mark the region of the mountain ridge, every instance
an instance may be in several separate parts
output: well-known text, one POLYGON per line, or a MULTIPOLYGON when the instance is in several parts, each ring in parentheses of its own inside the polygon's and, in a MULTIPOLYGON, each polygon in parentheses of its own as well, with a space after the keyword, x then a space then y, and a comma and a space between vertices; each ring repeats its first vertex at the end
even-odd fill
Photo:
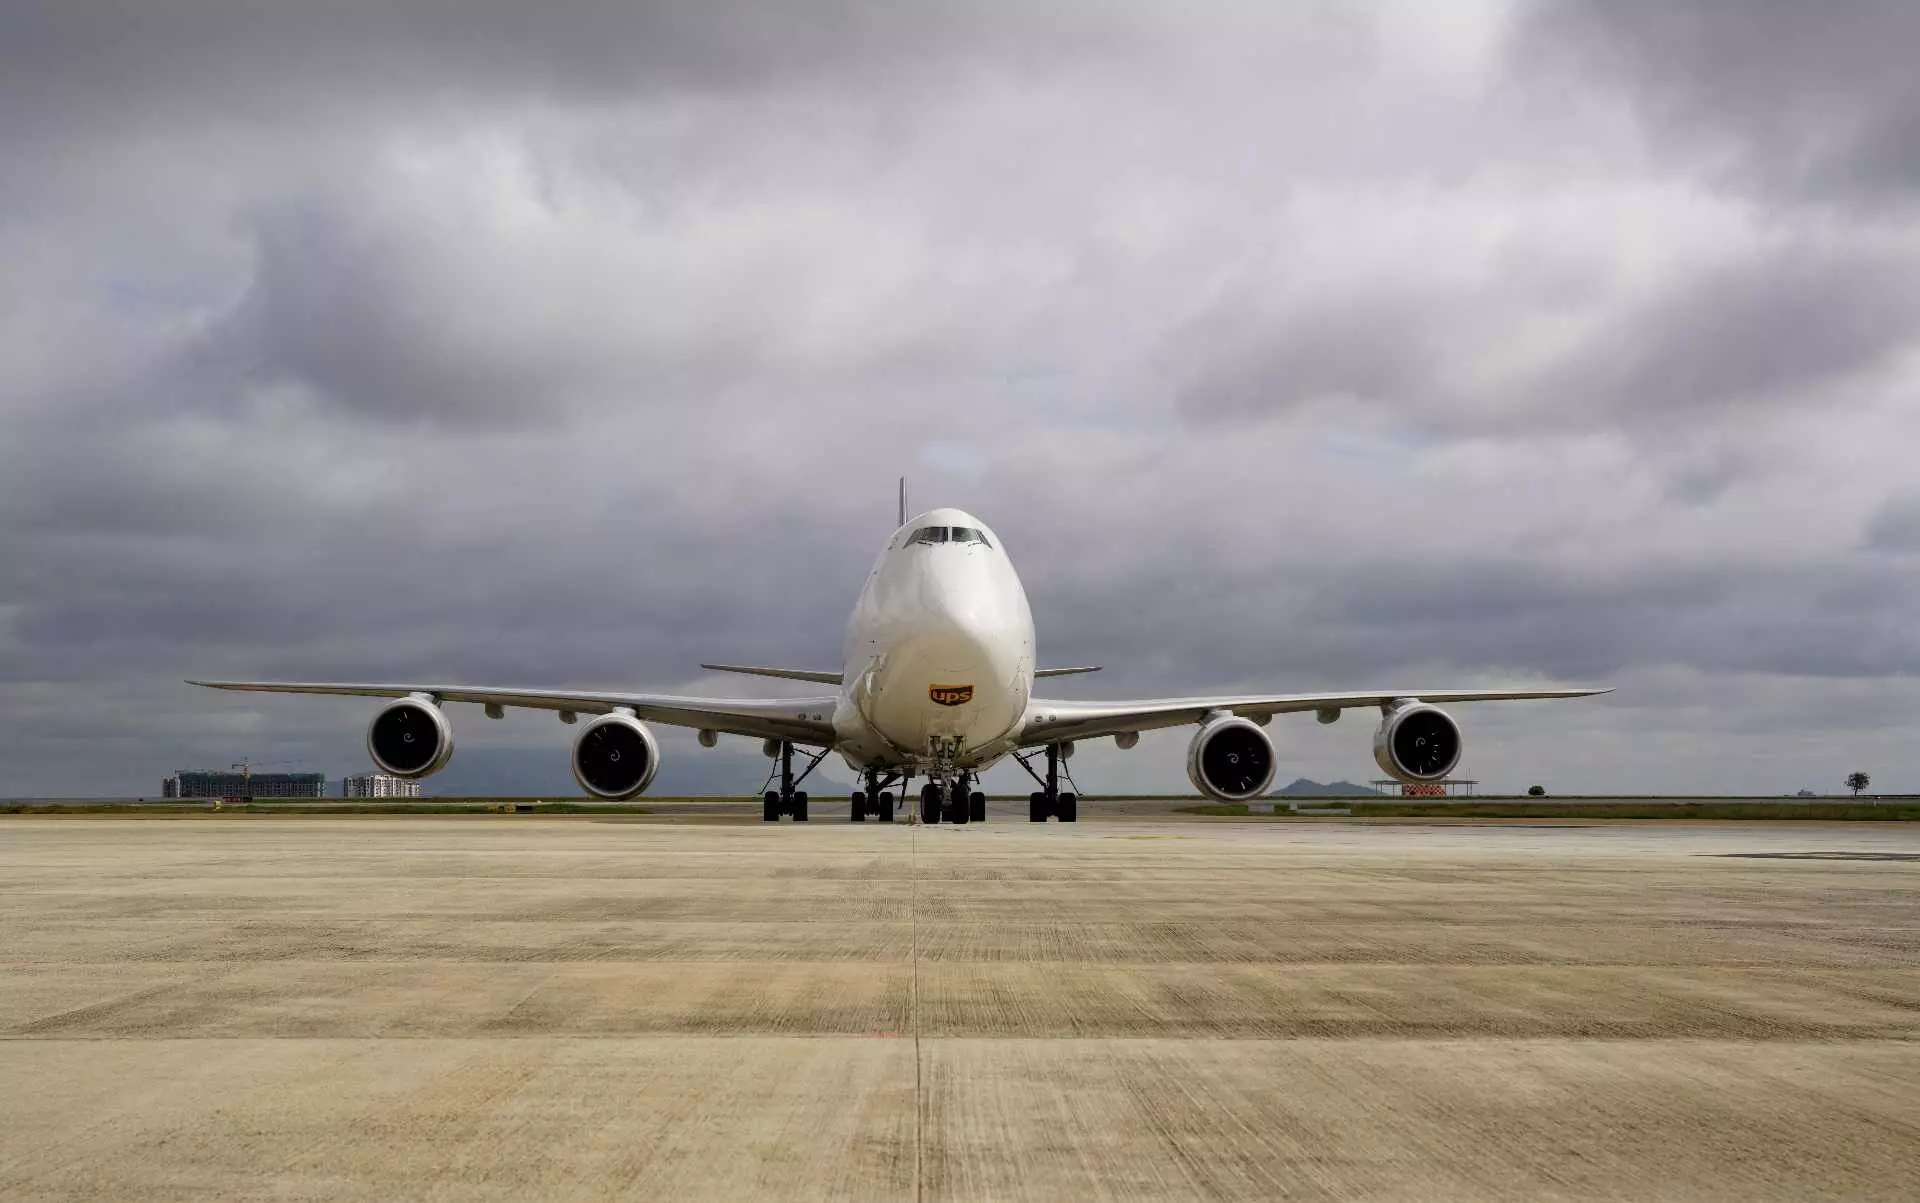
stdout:
POLYGON ((1373 795, 1377 792, 1370 787, 1346 781, 1321 783, 1303 777, 1274 792, 1279 796, 1300 797, 1373 795))

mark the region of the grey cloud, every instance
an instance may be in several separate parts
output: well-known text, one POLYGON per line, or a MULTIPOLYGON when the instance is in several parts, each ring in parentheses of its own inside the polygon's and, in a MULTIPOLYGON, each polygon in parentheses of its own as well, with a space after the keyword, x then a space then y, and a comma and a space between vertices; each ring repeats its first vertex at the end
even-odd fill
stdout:
MULTIPOLYGON (((1141 574, 1112 589, 1133 602, 1122 610, 1091 596, 1049 597, 1036 590, 1036 608, 1076 616, 1060 654, 1115 665, 1117 680, 1095 684, 1128 695, 1132 685, 1184 676, 1190 681, 1286 681, 1293 687, 1428 687, 1430 677, 1456 678, 1492 667, 1515 679, 1606 682, 1635 670, 1678 665, 1706 673, 1848 678, 1920 675, 1920 644, 1901 608, 1920 580, 1914 571, 1845 562, 1786 569, 1712 562, 1601 574, 1572 572, 1519 553, 1417 562, 1401 559, 1303 566, 1292 581, 1238 580, 1218 568, 1186 590, 1164 577, 1141 574)), ((1444 514, 1407 517, 1401 537, 1445 538, 1444 514)))
POLYGON ((533 7, 494 0, 431 0, 400 4, 363 0, 317 5, 262 6, 238 0, 165 0, 73 5, 50 0, 10 6, 0 31, 0 104, 17 120, 125 124, 192 116, 229 124, 307 110, 365 111, 376 98, 406 98, 425 109, 453 112, 477 98, 593 104, 725 90, 762 90, 813 81, 851 87, 911 79, 941 66, 1045 64, 1068 50, 1080 55, 1135 45, 1150 34, 1152 21, 1118 6, 1085 4, 873 4, 844 0, 798 6, 754 0, 617 2, 576 0, 533 7))
POLYGON ((14 590, 17 634, 26 643, 0 674, 16 679, 82 681, 117 672, 167 671, 183 676, 432 676, 438 679, 566 681, 685 680, 700 660, 752 652, 811 662, 834 659, 846 598, 826 589, 781 599, 779 623, 763 579, 790 577, 806 562, 839 564, 849 590, 858 570, 846 553, 859 545, 815 546, 825 538, 797 528, 770 539, 720 525, 689 535, 610 513, 583 523, 560 508, 543 508, 507 530, 471 530, 458 540, 434 539, 404 505, 390 515, 346 515, 327 523, 294 523, 262 513, 248 529, 215 538, 38 534, 16 547, 36 570, 14 590), (722 561, 744 550, 753 563, 730 568, 722 561), (776 631, 773 641, 742 636, 753 631, 776 631))
POLYGON ((1920 497, 1906 496, 1890 500, 1871 516, 1865 530, 1864 547, 1870 551, 1900 553, 1920 552, 1920 497))
POLYGON ((250 387, 292 385, 308 390, 320 401, 361 415, 399 422, 514 424, 549 418, 606 367, 605 356, 539 329, 530 337, 510 318, 543 319, 519 303, 508 279, 486 279, 494 288, 464 295, 446 288, 452 256, 484 263, 486 247, 449 245, 438 230, 354 219, 334 203, 311 202, 258 213, 247 223, 256 259, 248 292, 215 331, 188 352, 189 366, 213 400, 237 405, 250 387))
POLYGON ((1736 179, 1782 195, 1869 203, 1892 199, 1910 201, 1920 184, 1920 76, 1913 71, 1911 47, 1920 41, 1920 9, 1902 0, 1866 0, 1837 7, 1808 0, 1775 0, 1735 4, 1674 4, 1653 0, 1553 0, 1541 5, 1516 45, 1522 57, 1570 64, 1624 89, 1636 104, 1652 140, 1707 168, 1731 161, 1736 179))
POLYGON ((1571 376, 1590 378, 1596 391, 1621 409, 1664 413, 1799 400, 1806 392, 1874 369, 1893 353, 1920 341, 1920 273, 1911 259, 1897 254, 1801 244, 1691 280, 1630 318, 1591 350, 1589 361, 1575 364, 1571 376))
POLYGON ((1172 357, 1190 364, 1190 377, 1177 386, 1177 402, 1185 412, 1206 419, 1277 411, 1329 398, 1412 409, 1429 393, 1440 373, 1449 300, 1416 292, 1387 290, 1347 297, 1310 297, 1280 313, 1265 313, 1257 300, 1236 293, 1173 337, 1172 357))
POLYGON ((1344 572, 1310 610, 1324 622, 1339 618, 1396 634, 1406 644, 1431 646, 1462 664, 1505 663, 1566 679, 1607 679, 1631 669, 1667 664, 1730 674, 1778 674, 1846 678, 1920 674, 1920 640, 1897 618, 1897 599, 1914 588, 1913 573, 1845 562, 1790 569, 1708 562, 1604 576, 1560 573, 1525 561, 1467 562, 1423 571, 1381 566, 1344 572))
POLYGON ((1165 358, 1183 413, 1207 422, 1276 414, 1333 398, 1388 413, 1420 436, 1648 426, 1664 432, 1648 454, 1673 463, 1675 496, 1696 501, 1716 496, 1756 466, 1731 442, 1702 455, 1696 439, 1673 441, 1674 433, 1731 419, 1734 435, 1760 408, 1802 406, 1850 383, 1869 382, 1920 343, 1920 261, 1897 244, 1811 235, 1777 240, 1746 255, 1673 278, 1642 296, 1623 297, 1584 335, 1489 388, 1474 379, 1476 365, 1504 354, 1530 303, 1552 284, 1522 271, 1499 291, 1443 290, 1416 278, 1375 281, 1365 293, 1309 298, 1276 310, 1263 301, 1256 283, 1170 338, 1165 358))
POLYGON ((255 206, 234 224, 247 258, 248 281, 236 300, 176 352, 159 381, 179 391, 181 403, 229 413, 258 402, 261 390, 292 389, 300 401, 385 423, 510 427, 578 420, 584 410, 627 412, 716 405, 735 392, 928 388, 923 378, 953 364, 999 322, 991 283, 924 281, 919 270, 944 268, 922 236, 901 235, 872 246, 848 218, 774 216, 751 179, 668 180, 652 187, 642 200, 626 181, 610 189, 592 162, 568 167, 569 183, 600 188, 618 197, 584 209, 553 203, 519 178, 483 199, 436 196, 434 185, 372 161, 360 181, 255 206))
MULTIPOLYGON (((222 7, 16 5, 0 45, 0 145, 9 155, 0 295, 0 763, 24 779, 114 790, 193 760, 304 755, 330 771, 357 762, 364 714, 350 703, 196 695, 183 676, 404 677, 727 691, 758 687, 696 674, 706 658, 833 666, 848 605, 892 519, 894 475, 907 472, 918 504, 962 504, 999 529, 1031 591, 1045 661, 1110 665, 1099 678, 1052 683, 1074 696, 1589 678, 1647 687, 1642 701, 1509 710, 1485 720, 1493 766, 1720 785, 1724 745, 1903 695, 1920 671, 1908 622, 1915 564, 1888 551, 1908 537, 1903 511, 1865 478, 1811 494, 1793 454, 1822 471, 1917 436, 1893 406, 1916 312, 1906 226, 1835 227, 1764 194, 1728 210, 1741 231, 1699 246, 1698 191, 1511 91, 1491 34, 1402 10, 1118 9, 696 6, 222 7), (1300 30, 1318 20, 1356 28, 1333 53, 1300 30), (1747 734, 1706 700, 1752 695, 1747 734), (1582 731, 1605 739, 1562 762, 1582 731)), ((564 733, 549 720, 484 724, 462 713, 462 747, 564 768, 564 733)), ((1367 773, 1363 737, 1288 729, 1288 766, 1320 778, 1367 773)), ((1089 789, 1179 781, 1177 732, 1126 759, 1079 761, 1089 789)))

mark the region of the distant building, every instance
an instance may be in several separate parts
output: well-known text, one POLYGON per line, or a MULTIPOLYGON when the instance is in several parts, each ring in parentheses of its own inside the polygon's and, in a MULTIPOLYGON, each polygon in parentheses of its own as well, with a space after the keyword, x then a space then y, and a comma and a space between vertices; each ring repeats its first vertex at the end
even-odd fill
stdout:
POLYGON ((1475 780, 1457 779, 1420 783, 1404 783, 1391 779, 1376 779, 1369 783, 1376 793, 1412 798, 1430 798, 1473 795, 1478 784, 1475 780))
POLYGON ((237 771, 180 770, 173 776, 164 779, 162 796, 166 798, 211 798, 234 797, 274 798, 322 798, 325 792, 325 776, 321 773, 254 773, 247 775, 237 771))
POLYGON ((418 780, 407 779, 380 773, 366 773, 342 778, 342 798, 381 798, 385 797, 416 798, 420 796, 420 784, 418 780))

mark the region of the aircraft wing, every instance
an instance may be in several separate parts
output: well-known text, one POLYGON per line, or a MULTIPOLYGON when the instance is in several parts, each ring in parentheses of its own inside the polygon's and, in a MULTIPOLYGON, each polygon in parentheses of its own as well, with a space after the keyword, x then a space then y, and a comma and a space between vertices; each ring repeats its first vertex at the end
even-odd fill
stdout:
POLYGON ((832 720, 837 698, 831 695, 795 698, 733 699, 678 697, 659 694, 508 689, 427 684, 387 684, 189 681, 192 685, 234 691, 400 698, 413 694, 431 695, 441 701, 602 715, 623 706, 643 720, 676 726, 715 730, 723 733, 825 746, 834 743, 832 720))
POLYGON ((1294 712, 1385 706, 1398 699, 1414 698, 1433 704, 1469 701, 1567 698, 1609 693, 1610 688, 1422 691, 1418 690, 1173 698, 1110 702, 1032 700, 1020 738, 1021 747, 1184 725, 1200 721, 1208 712, 1220 710, 1251 718, 1294 712))
POLYGON ((762 677, 797 680, 815 683, 839 685, 843 680, 842 672, 834 671, 825 671, 712 663, 702 663, 700 667, 707 670, 762 677))

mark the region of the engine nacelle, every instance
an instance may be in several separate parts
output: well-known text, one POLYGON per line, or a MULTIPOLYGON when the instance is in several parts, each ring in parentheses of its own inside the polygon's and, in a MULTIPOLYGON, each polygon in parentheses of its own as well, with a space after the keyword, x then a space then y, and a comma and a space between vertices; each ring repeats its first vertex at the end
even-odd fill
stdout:
POLYGON ((1395 707, 1388 713, 1376 731, 1373 740, 1374 757, 1381 770, 1406 785, 1439 781, 1447 776, 1458 764, 1463 748, 1462 737, 1457 723, 1443 711, 1426 703, 1410 702, 1395 707))
POLYGON ((434 702, 418 697, 410 697, 396 701, 377 714, 368 727, 367 746, 370 758, 381 771, 394 776, 413 779, 423 778, 437 772, 449 762, 454 750, 453 732, 444 714, 434 702))
POLYGON ((575 742, 571 758, 574 776, 584 790, 595 797, 607 800, 623 800, 641 794, 653 780, 659 766, 659 748, 654 736, 646 726, 630 714, 616 712, 598 717, 585 724, 575 742))
POLYGON ((1204 723, 1191 742, 1187 759, 1189 777, 1194 787, 1207 796, 1224 801, 1242 801, 1265 793, 1274 779, 1276 763, 1271 742, 1263 730, 1251 720, 1229 715, 1204 723))

